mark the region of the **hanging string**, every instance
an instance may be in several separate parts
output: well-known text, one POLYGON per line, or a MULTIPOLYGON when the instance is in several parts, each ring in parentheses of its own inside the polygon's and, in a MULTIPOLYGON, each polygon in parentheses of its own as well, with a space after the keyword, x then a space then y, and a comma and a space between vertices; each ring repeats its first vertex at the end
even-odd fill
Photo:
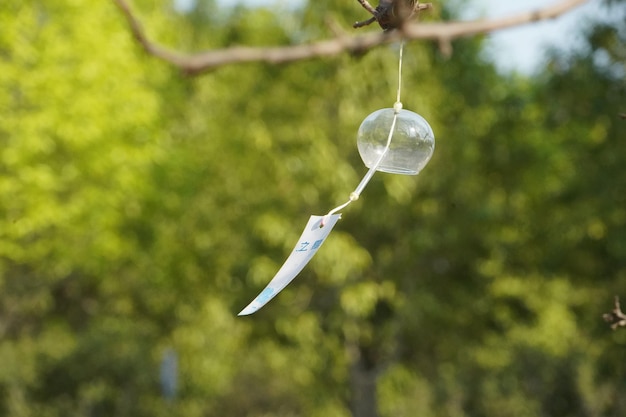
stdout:
POLYGON ((397 117, 403 106, 401 100, 402 74, 403 53, 404 45, 404 41, 401 41, 399 52, 398 77, 398 86, 397 90, 396 101, 393 106, 394 113, 387 140, 385 147, 383 151, 374 165, 372 165, 359 184, 356 188, 350 195, 348 201, 332 209, 322 220, 320 224, 320 228, 324 226, 326 218, 332 215, 346 207, 351 203, 357 200, 364 189, 367 185, 382 162, 390 147, 397 120, 397 117))
MULTIPOLYGON (((402 66, 403 58, 404 40, 402 40, 400 45, 399 54, 398 76, 398 85, 396 99, 396 104, 400 103, 401 106, 401 98, 402 76, 402 66)), ((395 110, 395 105, 394 108, 395 110)))

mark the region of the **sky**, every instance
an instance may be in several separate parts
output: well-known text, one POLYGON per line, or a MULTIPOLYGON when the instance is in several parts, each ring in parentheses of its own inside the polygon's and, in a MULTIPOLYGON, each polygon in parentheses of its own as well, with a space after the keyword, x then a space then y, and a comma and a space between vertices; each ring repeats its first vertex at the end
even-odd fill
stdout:
MULTIPOLYGON (((559 48, 574 48, 581 40, 575 33, 580 33, 579 26, 590 17, 600 16, 600 0, 590 0, 589 2, 554 20, 538 22, 495 32, 488 35, 488 56, 493 59, 499 69, 506 71, 514 71, 527 74, 539 69, 543 63, 544 51, 551 46, 559 48)), ((467 20, 483 17, 500 17, 524 11, 536 10, 547 5, 554 4, 563 0, 526 0, 522 1, 502 0, 471 0, 467 10, 462 17, 467 20)), ((269 4, 277 1, 284 4, 290 2, 285 0, 238 0, 237 3, 244 3, 252 6, 269 4)), ((182 8, 194 0, 174 0, 182 8)), ((236 3, 233 0, 218 0, 218 4, 225 5, 236 3)), ((375 0, 371 4, 377 4, 375 0)))
MULTIPOLYGON (((601 0, 591 0, 587 3, 578 7, 554 20, 544 21, 498 31, 488 35, 489 53, 500 69, 529 73, 540 68, 544 61, 544 52, 546 48, 552 46, 560 48, 574 48, 582 41, 580 27, 591 18, 602 16, 601 0)), ((561 0, 533 0, 515 1, 493 0, 473 0, 474 10, 468 13, 467 18, 475 18, 480 16, 497 17, 505 16, 520 12, 534 10, 551 4, 555 4, 561 0)))

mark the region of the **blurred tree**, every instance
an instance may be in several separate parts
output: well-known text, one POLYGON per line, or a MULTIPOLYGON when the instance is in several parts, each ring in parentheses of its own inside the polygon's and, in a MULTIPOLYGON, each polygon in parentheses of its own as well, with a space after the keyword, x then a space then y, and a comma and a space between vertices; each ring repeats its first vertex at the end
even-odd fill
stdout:
MULTIPOLYGON (((164 64, 146 58, 130 38, 112 3, 33 1, 7 3, 0 11, 0 284, 0 415, 232 416, 621 416, 626 405, 619 395, 624 338, 619 331, 608 337, 600 316, 614 293, 624 293, 624 174, 620 157, 624 81, 623 27, 603 21, 590 28, 588 50, 555 57, 539 79, 500 74, 483 58, 481 38, 454 41, 454 55, 447 61, 433 45, 409 44, 406 54, 403 104, 430 120, 438 140, 434 158, 418 178, 377 174, 358 202, 351 205, 325 245, 301 276, 266 308, 245 320, 234 315, 267 283, 291 249, 309 214, 321 214, 345 200, 365 171, 353 143, 359 123, 372 111, 392 105, 395 98, 397 45, 360 55, 280 66, 226 67, 198 79, 181 79, 164 64), (162 397, 159 376, 162 357, 176 351, 177 397, 162 397)), ((216 15, 213 1, 197 1, 188 13, 173 12, 169 3, 137 2, 148 30, 181 49, 196 50, 234 44, 286 44, 327 35, 322 16, 331 9, 339 21, 352 23, 354 6, 325 0, 294 9, 233 7, 216 15)))
POLYGON ((157 331, 151 317, 141 314, 132 297, 146 284, 142 277, 124 274, 125 266, 134 263, 135 236, 121 227, 127 218, 141 216, 143 196, 150 184, 144 180, 154 163, 163 159, 160 86, 168 79, 168 69, 152 68, 133 52, 135 47, 109 5, 89 5, 80 1, 65 2, 7 1, 0 9, 0 84, 0 323, 0 354, 4 360, 0 375, 0 414, 14 416, 88 414, 116 410, 118 415, 127 415, 139 386, 145 386, 151 378, 143 371, 149 358, 145 353, 157 331))

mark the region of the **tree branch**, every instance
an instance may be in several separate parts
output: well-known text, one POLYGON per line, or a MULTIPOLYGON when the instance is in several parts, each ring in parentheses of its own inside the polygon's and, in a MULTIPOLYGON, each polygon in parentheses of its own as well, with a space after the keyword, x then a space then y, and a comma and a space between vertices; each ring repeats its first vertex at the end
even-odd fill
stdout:
POLYGON ((553 19, 584 3, 589 0, 565 0, 553 5, 537 10, 501 18, 439 23, 405 24, 399 30, 372 33, 351 37, 340 37, 299 45, 264 47, 256 47, 234 46, 191 54, 187 54, 171 50, 150 41, 146 35, 141 24, 130 8, 127 0, 113 0, 125 17, 133 36, 146 52, 175 66, 188 75, 195 75, 224 65, 257 62, 277 64, 309 59, 333 56, 346 52, 359 53, 381 45, 401 40, 434 40, 442 44, 449 43, 452 39, 485 33, 548 19, 553 19))
POLYGON ((603 319, 608 323, 610 323, 612 329, 615 330, 619 327, 626 327, 626 315, 621 310, 620 304, 618 296, 615 296, 614 305, 614 309, 609 313, 603 315, 603 319))
POLYGON ((353 24, 353 28, 358 28, 366 26, 377 21, 383 30, 387 31, 400 28, 407 21, 419 14, 422 11, 432 9, 432 3, 421 3, 416 0, 379 0, 379 5, 374 9, 367 0, 357 0, 363 8, 374 16, 366 21, 358 21, 353 24))

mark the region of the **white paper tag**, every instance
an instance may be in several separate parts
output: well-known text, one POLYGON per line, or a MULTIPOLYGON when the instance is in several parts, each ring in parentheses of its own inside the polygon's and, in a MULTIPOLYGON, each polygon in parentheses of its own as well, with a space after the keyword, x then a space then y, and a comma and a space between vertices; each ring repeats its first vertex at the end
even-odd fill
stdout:
POLYGON ((307 224, 294 249, 283 265, 274 277, 261 293, 245 308, 238 315, 240 316, 253 314, 273 298, 289 284, 302 270, 313 257, 340 218, 342 214, 335 214, 328 216, 311 216, 307 224), (321 228, 322 220, 324 220, 324 226, 321 228))

